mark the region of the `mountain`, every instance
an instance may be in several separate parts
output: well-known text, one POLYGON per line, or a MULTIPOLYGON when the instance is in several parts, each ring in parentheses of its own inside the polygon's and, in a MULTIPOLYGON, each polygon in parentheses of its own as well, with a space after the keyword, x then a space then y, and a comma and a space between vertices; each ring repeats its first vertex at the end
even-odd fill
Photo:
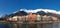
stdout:
POLYGON ((45 15, 47 14, 43 11, 38 11, 37 14, 41 15, 45 15))
MULTIPOLYGON (((58 14, 53 13, 49 12, 45 13, 47 12, 42 11, 38 11, 35 13, 31 13, 33 14, 37 14, 45 16, 44 15, 50 16, 54 16, 59 18, 60 20, 60 15, 58 14)), ((24 11, 18 11, 14 13, 9 15, 6 15, 4 18, 16 16, 22 16, 30 14, 24 11)), ((2 18, 3 18, 3 17, 2 16, 2 18)))
POLYGON ((19 11, 15 13, 9 15, 9 17, 18 16, 23 16, 28 14, 24 11, 19 11))
MULTIPOLYGON (((59 14, 51 13, 52 12, 47 12, 47 13, 43 11, 38 11, 35 13, 31 13, 34 14, 44 15, 53 16, 59 16, 59 14)), ((21 16, 28 15, 28 13, 24 11, 16 11, 18 12, 8 15, 12 17, 15 16, 21 16)))

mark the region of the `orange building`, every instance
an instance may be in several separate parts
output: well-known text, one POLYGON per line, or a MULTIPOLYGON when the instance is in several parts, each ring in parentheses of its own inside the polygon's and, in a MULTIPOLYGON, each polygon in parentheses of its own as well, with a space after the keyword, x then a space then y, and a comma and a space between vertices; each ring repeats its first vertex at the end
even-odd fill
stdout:
POLYGON ((28 21, 36 21, 37 16, 36 18, 36 16, 38 15, 30 13, 28 16, 28 21))

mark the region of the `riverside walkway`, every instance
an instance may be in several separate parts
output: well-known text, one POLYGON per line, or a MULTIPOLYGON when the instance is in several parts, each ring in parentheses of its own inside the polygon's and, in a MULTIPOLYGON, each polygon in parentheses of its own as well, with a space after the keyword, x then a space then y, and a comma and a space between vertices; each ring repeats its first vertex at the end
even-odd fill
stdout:
MULTIPOLYGON (((37 24, 40 23, 38 24, 43 23, 55 23, 60 22, 60 21, 41 21, 37 22, 28 22, 29 24, 33 23, 31 24, 37 24)), ((23 24, 27 22, 17 21, 0 21, 2 23, 6 23, 10 22, 21 23, 23 24)))

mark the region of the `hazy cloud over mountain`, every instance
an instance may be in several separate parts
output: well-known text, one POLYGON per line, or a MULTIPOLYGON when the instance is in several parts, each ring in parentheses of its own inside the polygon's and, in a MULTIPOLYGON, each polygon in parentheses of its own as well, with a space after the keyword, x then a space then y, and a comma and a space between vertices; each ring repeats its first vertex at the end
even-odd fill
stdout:
MULTIPOLYGON (((39 11, 43 11, 47 13, 48 12, 58 14, 60 14, 60 11, 55 10, 51 9, 34 9, 36 10, 30 9, 31 10, 25 9, 20 9, 20 11, 24 11, 28 13, 33 12, 31 13, 35 13, 39 11)), ((18 11, 14 12, 15 13, 18 11)))

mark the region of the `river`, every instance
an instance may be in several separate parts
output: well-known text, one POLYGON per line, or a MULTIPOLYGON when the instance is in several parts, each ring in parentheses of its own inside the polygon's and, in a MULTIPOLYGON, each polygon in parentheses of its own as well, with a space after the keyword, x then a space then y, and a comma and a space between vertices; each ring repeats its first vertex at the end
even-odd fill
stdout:
MULTIPOLYGON (((26 24, 22 24, 18 23, 19 24, 13 23, 7 23, 3 24, 5 23, 0 23, 0 28, 30 28, 31 27, 32 28, 33 25, 33 28, 37 28, 37 24, 29 24, 31 25, 26 24)), ((47 23, 45 24, 43 24, 43 26, 39 28, 43 28, 42 27, 45 28, 60 28, 60 23, 48 23, 50 24, 47 23)), ((40 26, 42 25, 40 24, 39 24, 40 26)))

